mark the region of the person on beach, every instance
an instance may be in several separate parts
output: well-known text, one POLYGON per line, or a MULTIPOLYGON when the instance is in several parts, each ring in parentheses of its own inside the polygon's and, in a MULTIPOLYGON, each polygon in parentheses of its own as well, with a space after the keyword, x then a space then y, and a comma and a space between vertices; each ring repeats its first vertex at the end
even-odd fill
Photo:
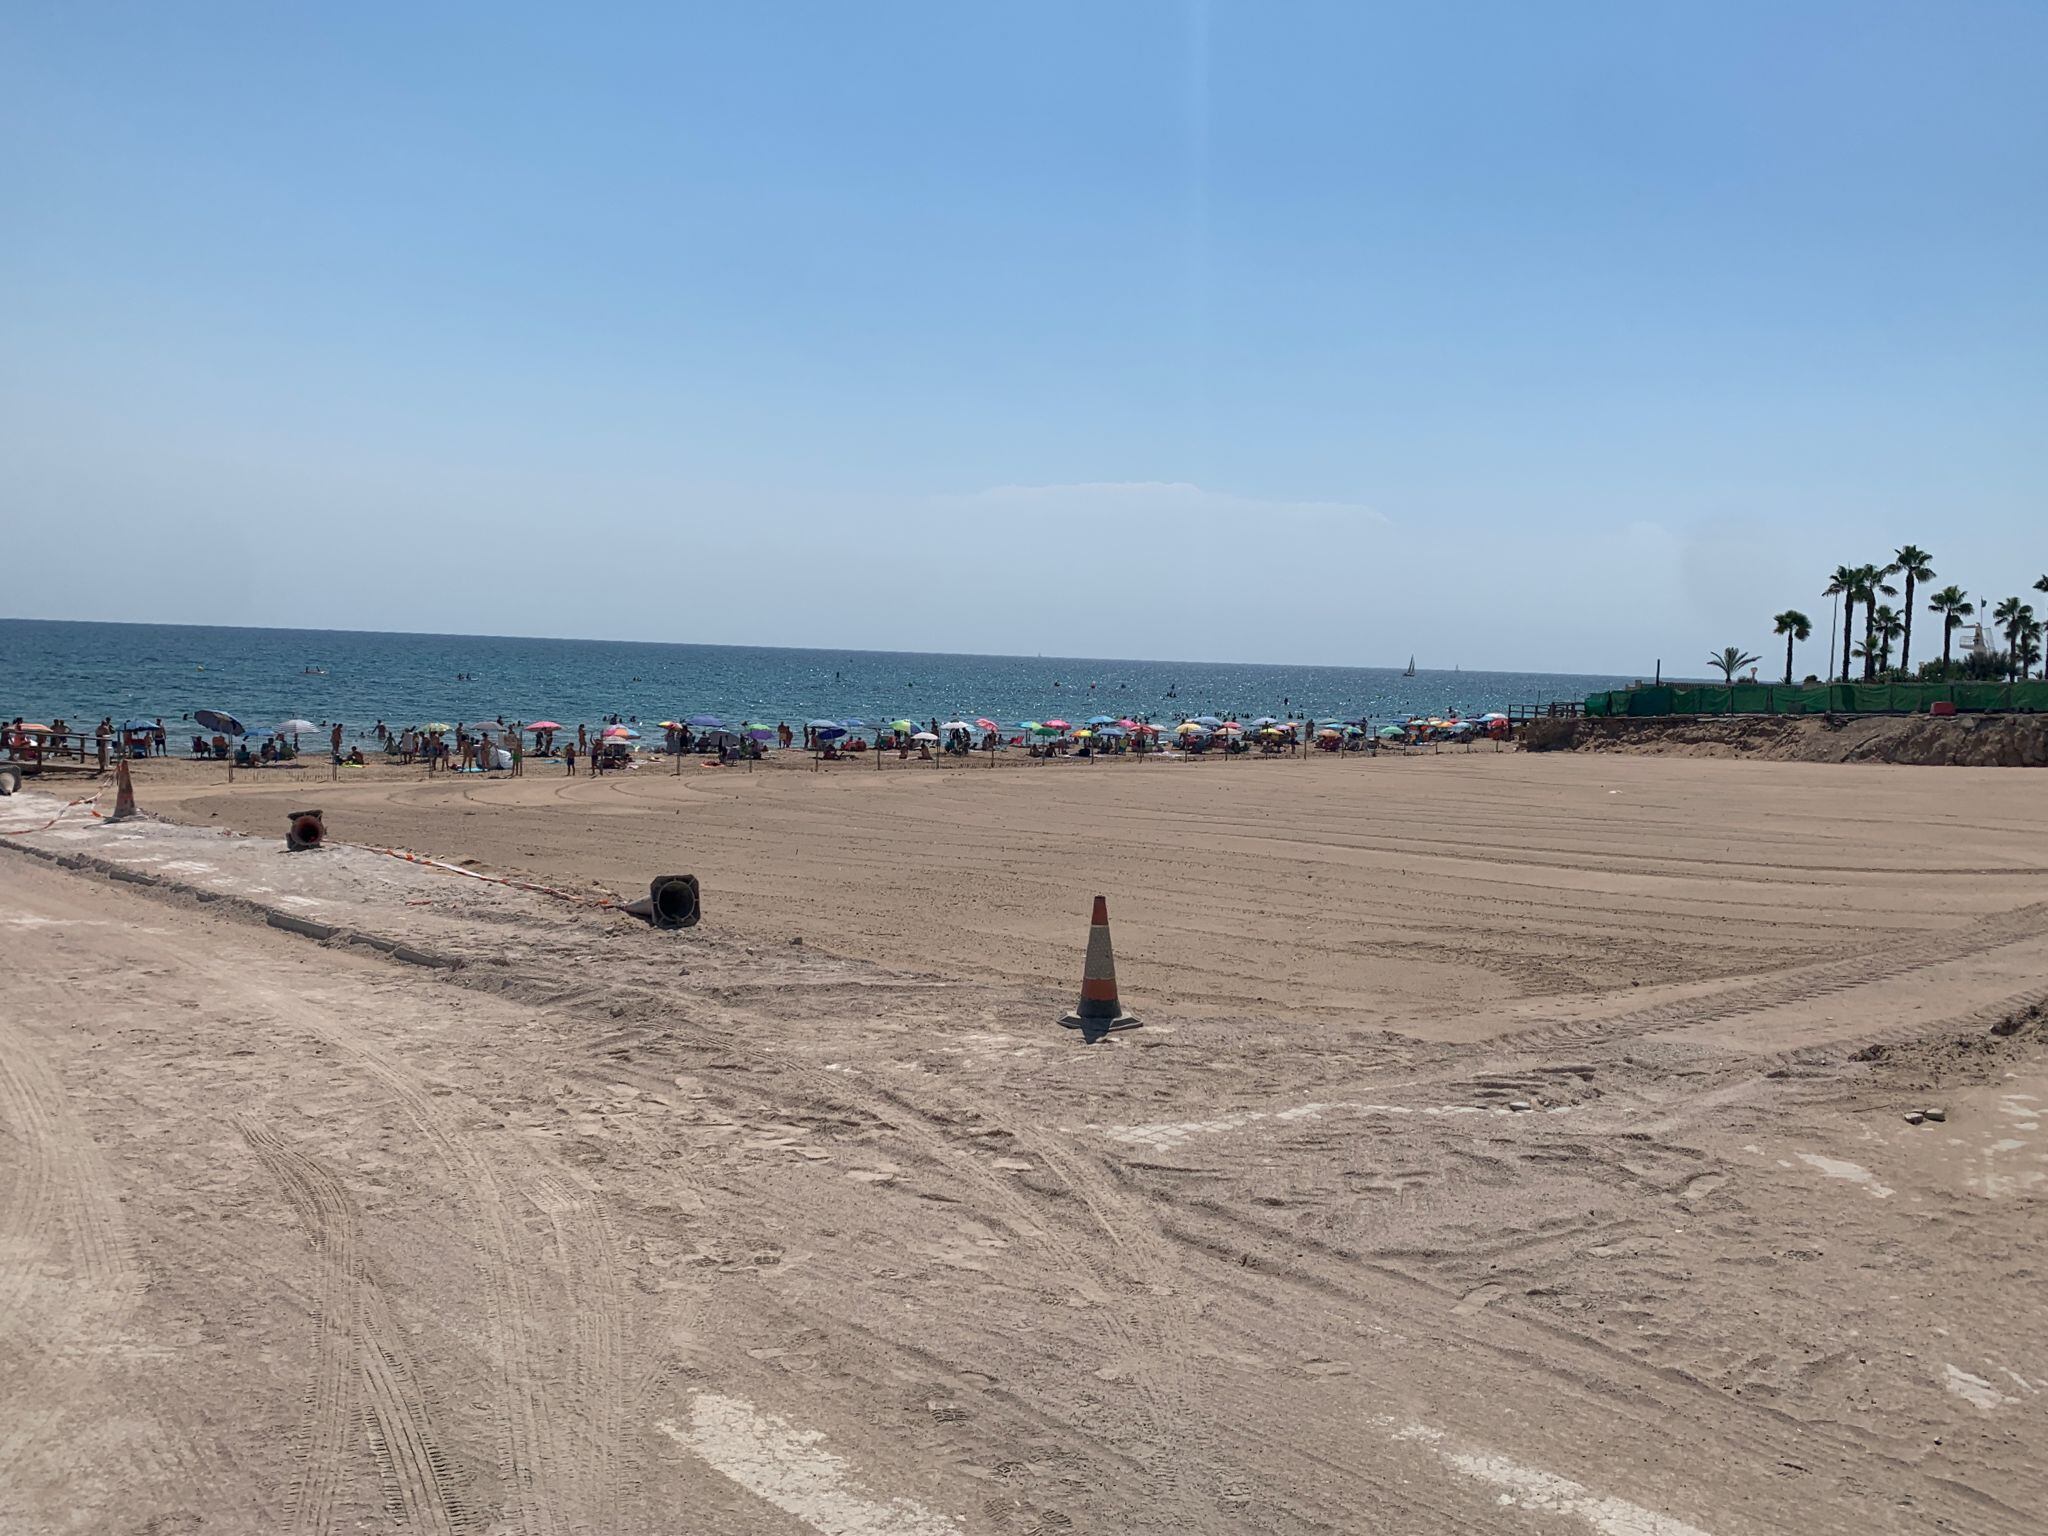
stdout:
POLYGON ((576 765, 577 751, 575 743, 565 743, 562 754, 566 776, 574 776, 576 772, 576 765))
POLYGON ((778 722, 777 735, 779 747, 784 750, 788 750, 792 746, 793 736, 790 726, 785 722, 778 722))
POLYGON ((523 732, 513 732, 511 748, 512 766, 512 776, 517 777, 523 776, 524 739, 523 732))

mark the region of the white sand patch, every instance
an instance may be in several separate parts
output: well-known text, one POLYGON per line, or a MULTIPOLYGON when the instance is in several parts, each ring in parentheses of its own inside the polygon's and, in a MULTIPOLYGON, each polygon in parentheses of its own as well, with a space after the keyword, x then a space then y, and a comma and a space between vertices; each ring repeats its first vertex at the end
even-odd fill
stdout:
POLYGON ((1429 1446, 1452 1470, 1501 1490, 1500 1502, 1503 1506, 1576 1518, 1603 1536, 1709 1536, 1703 1530, 1683 1521, 1597 1491, 1575 1481, 1518 1463, 1505 1456, 1481 1449, 1462 1449, 1450 1444, 1442 1432, 1421 1424, 1409 1424, 1396 1432, 1395 1439, 1429 1446))
POLYGON ((1890 1187, 1880 1183, 1870 1171, 1854 1163, 1813 1153, 1799 1152, 1795 1154, 1798 1159, 1828 1176, 1862 1185, 1875 1198, 1882 1199, 1891 1197, 1895 1191, 1890 1187))
POLYGON ((1989 1412, 2018 1400, 2002 1393, 1988 1380, 1949 1364, 1944 1366, 1944 1385, 1948 1391, 1970 1403, 1982 1411, 1989 1412))
POLYGON ((26 913, 0 913, 0 925, 23 927, 88 926, 113 926, 109 921, 96 919, 72 919, 52 918, 26 913))
POLYGON ((961 1528, 954 1520, 907 1498, 878 1501, 862 1493, 845 1459, 822 1448, 822 1433, 798 1429, 738 1398, 702 1393, 694 1397, 689 1425, 662 1420, 655 1427, 699 1456, 717 1471, 784 1512, 829 1536, 959 1536, 961 1528))
POLYGON ((171 860, 163 863, 160 867, 166 871, 193 874, 212 873, 217 867, 207 862, 195 860, 171 860))

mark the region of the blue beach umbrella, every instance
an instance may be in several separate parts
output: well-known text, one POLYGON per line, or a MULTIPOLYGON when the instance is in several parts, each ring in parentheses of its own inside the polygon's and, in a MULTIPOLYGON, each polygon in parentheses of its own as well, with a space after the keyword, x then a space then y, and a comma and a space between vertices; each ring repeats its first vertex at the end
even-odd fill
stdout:
POLYGON ((223 735, 240 736, 244 734, 244 727, 237 718, 229 714, 208 709, 195 710, 193 718, 203 728, 223 735))
POLYGON ((1219 717, 1212 715, 1195 716, 1194 723, 1208 727, 1212 730, 1218 728, 1224 723, 1219 717))
POLYGON ((686 723, 693 728, 702 728, 719 729, 724 727, 724 723, 721 718, 714 715, 704 714, 688 716, 686 723))
POLYGON ((845 730, 852 731, 863 730, 867 728, 865 720, 854 718, 840 722, 845 730))
POLYGON ((1115 717, 1104 715, 1099 715, 1094 717, 1090 717, 1085 723, 1092 727, 1096 726, 1111 725, 1115 724, 1115 717))

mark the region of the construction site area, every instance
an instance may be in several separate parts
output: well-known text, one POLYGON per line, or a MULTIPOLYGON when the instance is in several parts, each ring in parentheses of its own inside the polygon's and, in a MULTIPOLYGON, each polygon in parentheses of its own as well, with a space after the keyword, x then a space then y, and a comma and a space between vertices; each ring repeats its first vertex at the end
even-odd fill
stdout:
POLYGON ((0 1528, 12 1532, 832 1533, 853 1536, 1386 1532, 1726 1536, 2037 1532, 2048 1517, 2048 1344, 2040 1226, 2048 1185, 2048 810, 2025 773, 1554 753, 1455 756, 1253 773, 806 775, 290 786, 136 770, 137 815, 32 782, 0 805, 0 1528), (700 877, 702 921, 662 927, 625 908, 668 870, 700 877), (1110 1006, 1132 1029, 1061 1028, 1110 1006))

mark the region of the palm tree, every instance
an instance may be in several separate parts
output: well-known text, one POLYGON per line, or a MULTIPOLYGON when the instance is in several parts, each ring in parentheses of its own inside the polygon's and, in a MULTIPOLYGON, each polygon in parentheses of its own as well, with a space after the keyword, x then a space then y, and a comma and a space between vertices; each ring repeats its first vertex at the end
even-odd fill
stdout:
POLYGON ((2042 646, 2043 626, 2038 620, 2029 623, 2020 636, 2016 651, 2020 681, 2026 681, 2030 667, 2042 661, 2042 646))
POLYGON ((1943 615, 1944 622, 1942 659, 1945 673, 1951 664, 1953 633, 1960 623, 1972 616, 1976 610, 1961 588, 1950 584, 1931 596, 1929 600, 1930 611, 1943 615))
POLYGON ((1897 595, 1897 588, 1888 584, 1886 578, 1894 573, 1894 567, 1867 564, 1857 567, 1859 597, 1865 604, 1864 681, 1873 680, 1876 648, 1875 621, 1876 598, 1880 595, 1887 596, 1897 595))
POLYGON ((1910 651, 1916 583, 1932 580, 1935 574, 1931 566, 1931 554, 1909 543, 1895 551, 1892 571, 1903 574, 1905 580, 1903 620, 1904 624, 1900 663, 1901 670, 1910 670, 1910 651))
POLYGON ((1774 617, 1774 633, 1786 636, 1786 657, 1784 683, 1791 685, 1793 674, 1793 642, 1807 640, 1811 632, 1811 621, 1802 613, 1797 610, 1787 610, 1774 617))
POLYGON ((1872 618, 1872 633, 1879 643, 1876 665, 1880 673, 1890 671, 1891 644, 1899 639, 1906 627, 1903 617, 1888 605, 1881 604, 1876 606, 1872 618))
POLYGON ((1847 565, 1838 565, 1822 595, 1844 598, 1841 681, 1845 683, 1849 680, 1849 671, 1855 606, 1859 596, 1858 568, 1847 565))
POLYGON ((2016 596, 2001 601, 1993 610, 1992 618, 2006 636, 2008 657, 2007 672, 2011 673, 2017 660, 2019 636, 2033 618, 2032 608, 2016 596))
POLYGON ((1709 656, 1709 665, 1723 671, 1725 681, 1732 690, 1735 675, 1743 668, 1757 663, 1760 658, 1747 653, 1735 646, 1727 646, 1721 652, 1709 656))

